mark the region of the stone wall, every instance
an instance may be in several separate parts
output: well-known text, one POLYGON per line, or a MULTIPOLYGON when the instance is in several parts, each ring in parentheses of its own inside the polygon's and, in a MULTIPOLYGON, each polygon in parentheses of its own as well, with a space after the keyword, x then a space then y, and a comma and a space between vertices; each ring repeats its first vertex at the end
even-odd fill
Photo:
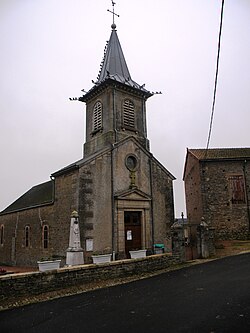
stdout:
POLYGON ((186 204, 187 210, 187 216, 189 223, 194 224, 199 224, 203 215, 202 208, 202 201, 200 171, 200 166, 198 160, 190 154, 189 155, 186 165, 185 180, 184 178, 186 204))
POLYGON ((204 199, 203 202, 203 215, 207 223, 215 228, 215 234, 217 239, 247 239, 248 235, 249 222, 247 202, 240 204, 233 204, 231 198, 228 178, 233 175, 241 175, 245 178, 246 176, 246 196, 249 197, 249 189, 250 179, 248 175, 250 175, 250 169, 248 164, 245 174, 243 169, 244 165, 244 161, 221 161, 219 162, 214 162, 204 163, 201 168, 202 186, 202 194, 204 199))
POLYGON ((61 290, 65 288, 84 284, 97 281, 102 281, 117 278, 122 278, 160 270, 179 264, 182 262, 179 256, 168 254, 163 254, 159 255, 155 255, 140 259, 130 259, 118 261, 100 265, 86 265, 67 268, 61 268, 57 270, 45 272, 38 272, 17 274, 2 276, 0 276, 0 303, 9 300, 27 296, 27 297, 57 290, 61 290))
POLYGON ((0 245, 0 262, 11 265, 33 266, 36 261, 41 259, 41 257, 48 257, 54 254, 52 240, 55 226, 53 224, 54 219, 53 214, 53 204, 36 208, 28 209, 3 215, 1 217, 1 225, 4 225, 4 240, 2 245, 0 245), (44 249, 43 244, 42 231, 45 224, 49 227, 49 245, 48 249, 44 249), (26 245, 25 238, 25 227, 29 227, 29 243, 26 245))
MULTIPOLYGON (((86 250, 86 240, 90 238, 93 242, 93 252, 99 252, 108 248, 110 252, 112 248, 112 222, 111 177, 111 171, 110 167, 111 163, 111 154, 110 151, 100 155, 82 166, 79 171, 80 175, 80 181, 79 204, 78 208, 79 214, 79 220, 83 227, 81 231, 81 241, 83 249, 86 250)), ((85 252, 85 262, 91 263, 91 252, 85 252)))
POLYGON ((65 252, 68 246, 69 239, 70 221, 71 212, 75 210, 78 211, 78 192, 79 184, 78 186, 79 179, 78 174, 78 170, 73 170, 75 171, 65 173, 59 176, 55 177, 55 196, 54 211, 53 230, 52 228, 53 234, 52 235, 53 242, 50 247, 51 252, 61 257, 65 257, 65 252))
POLYGON ((163 168, 159 167, 161 166, 153 160, 152 165, 152 197, 154 198, 153 203, 153 209, 152 213, 153 217, 153 232, 154 244, 160 243, 164 243, 165 249, 171 250, 171 241, 170 228, 174 221, 174 213, 173 190, 173 181, 163 168))

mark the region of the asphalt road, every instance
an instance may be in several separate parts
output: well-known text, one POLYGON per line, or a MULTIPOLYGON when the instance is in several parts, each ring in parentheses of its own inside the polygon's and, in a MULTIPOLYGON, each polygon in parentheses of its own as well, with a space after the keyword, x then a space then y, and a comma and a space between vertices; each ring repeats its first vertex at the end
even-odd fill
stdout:
POLYGON ((203 333, 210 332, 250 332, 250 254, 238 255, 166 273, 147 279, 126 284, 85 293, 79 295, 66 297, 51 301, 26 306, 15 309, 0 312, 0 333, 15 332, 53 333, 58 332, 102 332, 119 333, 126 332, 133 333, 162 332, 166 333, 177 332, 199 332, 203 333))

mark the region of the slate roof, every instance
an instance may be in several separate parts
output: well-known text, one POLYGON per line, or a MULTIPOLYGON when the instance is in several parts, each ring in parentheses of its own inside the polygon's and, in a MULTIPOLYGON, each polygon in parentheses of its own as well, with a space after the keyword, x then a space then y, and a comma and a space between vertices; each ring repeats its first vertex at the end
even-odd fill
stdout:
POLYGON ((225 160, 232 159, 243 159, 250 158, 250 148, 212 148, 207 150, 205 149, 188 149, 188 153, 189 152, 193 155, 199 160, 216 160, 227 159, 225 160))
POLYGON ((132 79, 131 78, 125 59, 119 40, 117 34, 116 30, 113 29, 108 43, 107 45, 107 49, 105 51, 103 62, 100 72, 98 76, 98 81, 99 83, 106 79, 106 77, 112 75, 116 75, 122 79, 127 79, 128 81, 132 79))
POLYGON ((54 183, 52 180, 47 182, 37 185, 33 187, 15 201, 4 210, 0 213, 0 215, 2 215, 16 211, 20 211, 21 210, 35 207, 53 203, 54 191, 54 183))
POLYGON ((119 83, 123 84, 128 87, 133 88, 139 91, 144 94, 148 97, 152 96, 153 94, 144 88, 144 84, 141 85, 132 80, 120 43, 118 37, 116 29, 116 25, 112 24, 112 30, 110 38, 104 52, 104 56, 98 76, 94 86, 83 96, 78 99, 85 102, 89 95, 97 88, 105 82, 112 80, 119 83))

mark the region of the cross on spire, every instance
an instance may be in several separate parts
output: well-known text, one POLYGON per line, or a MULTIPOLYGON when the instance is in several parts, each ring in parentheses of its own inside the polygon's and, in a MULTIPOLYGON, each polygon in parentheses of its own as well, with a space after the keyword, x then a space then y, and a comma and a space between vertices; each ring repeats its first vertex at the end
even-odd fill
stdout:
POLYGON ((114 5, 117 4, 112 0, 111 0, 112 4, 112 11, 108 9, 106 10, 109 12, 113 14, 113 23, 111 27, 113 28, 111 29, 115 29, 116 28, 115 21, 115 16, 119 17, 119 15, 115 13, 114 9, 114 5))

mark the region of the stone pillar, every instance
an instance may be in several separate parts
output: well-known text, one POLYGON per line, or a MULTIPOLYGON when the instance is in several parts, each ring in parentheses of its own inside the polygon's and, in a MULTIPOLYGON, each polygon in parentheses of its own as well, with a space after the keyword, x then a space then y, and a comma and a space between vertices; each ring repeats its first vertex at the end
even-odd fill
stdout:
POLYGON ((201 224, 197 226, 197 247, 198 257, 201 258, 207 258, 210 256, 209 249, 209 241, 210 237, 209 228, 207 224, 204 220, 204 218, 202 218, 201 224))
POLYGON ((78 213, 74 210, 71 215, 70 232, 69 242, 69 246, 67 250, 66 251, 66 265, 71 266, 84 264, 83 251, 81 247, 80 240, 80 233, 78 217, 78 213))
POLYGON ((185 260, 185 243, 184 230, 183 225, 177 222, 175 222, 171 227, 172 248, 172 251, 173 255, 178 256, 180 260, 180 262, 184 262, 185 260))

